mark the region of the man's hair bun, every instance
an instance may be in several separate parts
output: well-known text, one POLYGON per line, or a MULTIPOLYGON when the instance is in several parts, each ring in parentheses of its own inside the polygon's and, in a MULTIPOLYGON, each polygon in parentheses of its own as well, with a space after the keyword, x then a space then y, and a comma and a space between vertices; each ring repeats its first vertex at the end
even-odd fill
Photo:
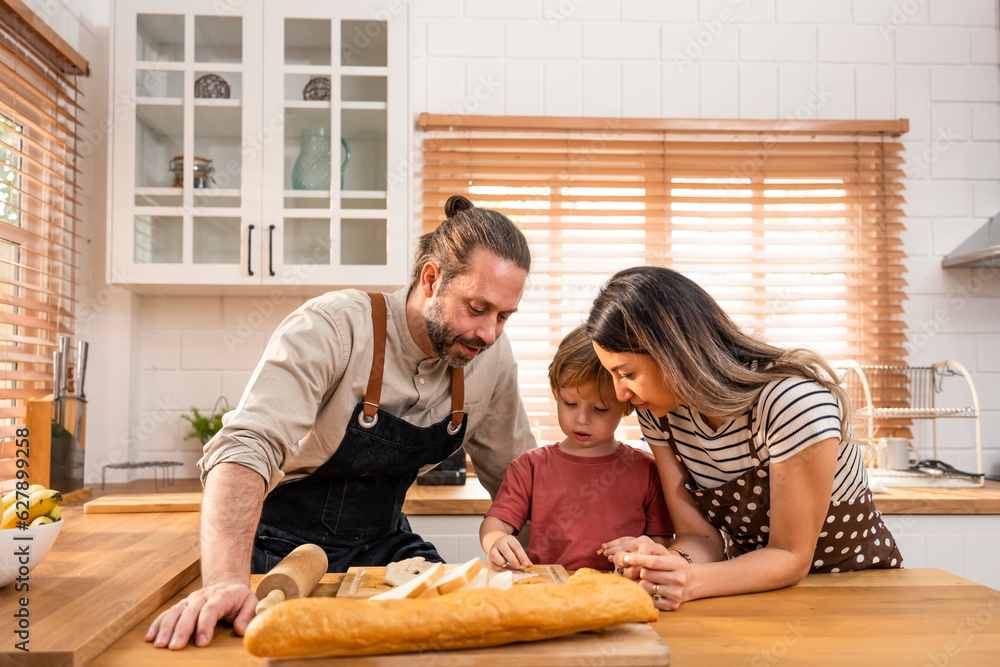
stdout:
POLYGON ((474 208, 473 203, 463 195, 452 195, 446 202, 444 209, 446 217, 449 218, 460 212, 474 208))

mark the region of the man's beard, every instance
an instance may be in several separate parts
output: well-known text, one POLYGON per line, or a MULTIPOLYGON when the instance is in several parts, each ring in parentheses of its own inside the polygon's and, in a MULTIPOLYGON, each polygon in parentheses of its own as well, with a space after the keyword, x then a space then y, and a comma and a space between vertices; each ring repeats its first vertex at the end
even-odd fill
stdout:
POLYGON ((443 309, 440 295, 430 303, 425 320, 428 336, 433 349, 450 367, 464 367, 474 358, 465 355, 458 346, 459 343, 472 348, 478 348, 481 353, 491 346, 479 337, 467 337, 455 335, 448 325, 443 309))

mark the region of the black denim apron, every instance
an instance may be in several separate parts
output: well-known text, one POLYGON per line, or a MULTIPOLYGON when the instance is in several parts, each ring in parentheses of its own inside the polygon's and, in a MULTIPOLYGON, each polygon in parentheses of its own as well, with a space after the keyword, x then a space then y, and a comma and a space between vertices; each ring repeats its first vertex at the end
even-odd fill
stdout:
POLYGON ((386 304, 382 294, 371 293, 374 339, 373 363, 364 400, 355 407, 345 434, 335 454, 309 476, 277 487, 266 496, 253 549, 252 568, 254 573, 266 573, 299 544, 315 543, 327 552, 330 572, 346 572, 350 566, 382 566, 394 561, 416 556, 437 562, 443 561, 434 546, 412 532, 401 505, 421 466, 442 461, 462 446, 467 423, 464 413, 464 370, 452 367, 452 413, 449 418, 428 427, 417 427, 379 409, 386 340, 386 304))
MULTIPOLYGON (((769 463, 763 463, 752 441, 755 401, 750 411, 747 444, 753 463, 752 467, 739 476, 714 488, 697 490, 692 475, 688 471, 684 486, 711 524, 720 531, 724 539, 727 558, 732 558, 767 546, 770 520, 769 463)), ((848 501, 831 501, 823 527, 818 539, 810 571, 814 573, 844 572, 874 568, 897 568, 902 566, 902 558, 894 539, 881 519, 881 513, 876 509, 871 491, 867 488, 862 496, 848 501)), ((668 439, 669 446, 682 467, 686 468, 679 453, 668 419, 664 417, 659 422, 668 439)))

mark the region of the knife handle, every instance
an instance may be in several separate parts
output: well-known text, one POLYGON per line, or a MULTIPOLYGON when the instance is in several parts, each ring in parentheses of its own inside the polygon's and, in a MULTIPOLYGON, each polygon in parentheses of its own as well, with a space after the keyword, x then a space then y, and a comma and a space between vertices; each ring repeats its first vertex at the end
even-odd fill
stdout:
POLYGON ((61 361, 59 370, 60 376, 60 395, 64 396, 69 393, 68 384, 69 349, 70 343, 70 336, 66 334, 60 334, 58 338, 58 344, 61 357, 61 361))
POLYGON ((85 341, 78 341, 77 368, 77 381, 78 385, 76 393, 81 400, 85 399, 84 389, 84 385, 89 347, 89 343, 85 341))

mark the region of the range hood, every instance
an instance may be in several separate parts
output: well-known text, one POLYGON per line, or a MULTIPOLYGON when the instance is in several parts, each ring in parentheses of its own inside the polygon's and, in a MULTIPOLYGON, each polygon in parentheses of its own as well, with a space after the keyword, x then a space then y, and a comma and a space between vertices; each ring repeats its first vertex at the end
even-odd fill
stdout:
POLYGON ((950 253, 943 258, 941 263, 943 268, 962 268, 991 267, 1000 268, 1000 214, 997 214, 950 253))

